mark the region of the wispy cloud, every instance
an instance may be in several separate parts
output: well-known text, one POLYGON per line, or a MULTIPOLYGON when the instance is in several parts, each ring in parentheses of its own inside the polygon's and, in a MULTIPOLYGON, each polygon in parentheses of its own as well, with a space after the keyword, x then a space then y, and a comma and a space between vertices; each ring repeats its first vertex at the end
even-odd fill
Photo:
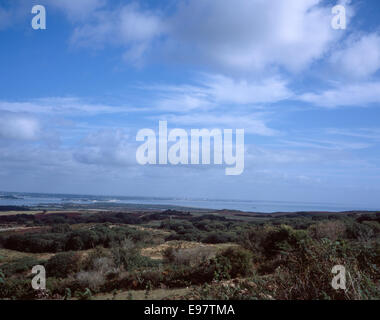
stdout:
POLYGON ((331 69, 334 70, 334 73, 339 74, 346 78, 350 79, 354 78, 363 79, 370 77, 380 69, 380 35, 377 33, 372 33, 368 34, 355 34, 345 41, 343 48, 333 52, 330 58, 331 69))
POLYGON ((372 144, 366 143, 349 142, 345 141, 329 140, 307 139, 301 140, 283 140, 281 141, 284 145, 301 148, 323 149, 330 150, 350 150, 365 149, 373 145, 372 144))
POLYGON ((72 116, 85 115, 110 114, 134 112, 139 112, 144 111, 144 108, 139 108, 127 106, 116 106, 94 103, 89 102, 84 99, 73 97, 68 98, 62 97, 46 97, 48 98, 34 99, 27 101, 0 101, 0 110, 12 112, 19 112, 36 114, 55 115, 68 115, 72 116))
POLYGON ((210 112, 206 113, 195 113, 184 115, 163 114, 152 119, 166 120, 173 125, 193 126, 194 128, 205 127, 203 128, 240 129, 244 129, 246 133, 267 136, 274 136, 280 133, 276 130, 269 128, 267 124, 268 121, 262 113, 241 114, 235 113, 230 113, 222 115, 214 112, 210 112))
POLYGON ((371 140, 380 141, 380 128, 365 128, 353 129, 349 130, 345 129, 329 128, 331 129, 326 129, 326 133, 332 135, 346 136, 364 139, 367 140, 371 140))
POLYGON ((366 107, 371 105, 380 103, 380 82, 365 82, 355 84, 343 85, 343 84, 331 89, 317 93, 306 93, 299 96, 298 99, 305 102, 311 103, 317 106, 330 108, 343 107, 366 107))
POLYGON ((146 88, 157 95, 157 100, 154 104, 159 110, 184 113, 198 109, 205 110, 215 108, 222 108, 227 105, 235 110, 245 106, 260 107, 265 104, 274 103, 288 99, 294 95, 288 87, 288 82, 279 78, 266 78, 259 81, 242 79, 243 80, 216 74, 203 74, 198 77, 197 81, 198 85, 155 85, 147 86, 146 88))

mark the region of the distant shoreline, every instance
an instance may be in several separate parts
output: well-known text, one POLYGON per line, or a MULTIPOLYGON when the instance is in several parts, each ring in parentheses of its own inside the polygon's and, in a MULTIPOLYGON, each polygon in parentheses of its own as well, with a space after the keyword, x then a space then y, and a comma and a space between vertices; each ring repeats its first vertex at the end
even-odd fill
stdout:
POLYGON ((135 212, 142 211, 150 213, 168 211, 175 211, 208 214, 219 214, 233 218, 243 217, 282 217, 336 215, 351 215, 358 216, 368 214, 380 215, 380 211, 360 210, 338 211, 284 211, 268 212, 246 211, 226 209, 211 209, 187 207, 167 205, 133 204, 120 204, 98 203, 96 204, 63 204, 54 204, 39 206, 6 206, 0 205, 0 215, 15 214, 35 214, 54 213, 76 211, 88 211, 135 212))

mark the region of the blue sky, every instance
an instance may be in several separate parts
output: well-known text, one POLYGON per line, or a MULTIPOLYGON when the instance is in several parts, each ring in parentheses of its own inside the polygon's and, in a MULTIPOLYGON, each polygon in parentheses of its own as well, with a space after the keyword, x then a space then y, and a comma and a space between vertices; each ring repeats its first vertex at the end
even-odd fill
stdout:
POLYGON ((329 202, 380 207, 380 71, 380 5, 379 1, 261 0, 124 1, 90 0, 0 0, 0 191, 17 191, 244 199, 329 202), (157 129, 159 120, 167 120, 169 128, 197 128, 246 129, 245 171, 241 176, 225 176, 221 166, 139 166, 135 160, 137 130, 144 128, 157 129), (33 30, 31 26, 31 7, 36 4, 45 5, 47 14, 47 30, 33 30), (347 15, 347 27, 344 31, 331 28, 331 8, 337 4, 345 5, 347 15))

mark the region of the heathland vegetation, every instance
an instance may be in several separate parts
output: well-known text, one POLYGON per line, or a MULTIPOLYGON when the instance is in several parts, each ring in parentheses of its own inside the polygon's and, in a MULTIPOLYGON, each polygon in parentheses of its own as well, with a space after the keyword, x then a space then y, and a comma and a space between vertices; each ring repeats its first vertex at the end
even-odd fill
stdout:
POLYGON ((196 213, 169 210, 156 212, 137 211, 125 212, 92 212, 80 211, 52 213, 0 215, 0 287, 0 299, 46 299, 137 298, 141 291, 146 298, 154 296, 156 291, 161 293, 160 298, 173 299, 380 299, 380 213, 341 213, 337 214, 313 213, 266 215, 254 215, 225 212, 196 213), (42 265, 46 268, 47 284, 46 290, 35 291, 31 285, 31 268, 36 265, 42 265), (336 264, 345 266, 347 275, 346 290, 331 287, 332 269, 336 264))

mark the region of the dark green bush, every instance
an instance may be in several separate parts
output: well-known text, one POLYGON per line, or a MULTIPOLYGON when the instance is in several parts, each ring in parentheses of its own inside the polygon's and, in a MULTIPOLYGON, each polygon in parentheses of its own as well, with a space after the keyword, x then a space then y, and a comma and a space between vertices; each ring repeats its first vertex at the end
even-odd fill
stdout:
POLYGON ((5 275, 5 276, 9 277, 10 276, 18 273, 22 273, 27 271, 31 272, 33 266, 38 265, 43 263, 39 260, 33 257, 25 257, 20 259, 19 259, 12 262, 8 263, 2 265, 2 269, 5 275))
POLYGON ((170 246, 166 248, 163 253, 164 261, 168 263, 173 263, 175 259, 175 255, 176 249, 170 246))
POLYGON ((68 275, 79 271, 80 266, 79 265, 79 257, 77 253, 73 252, 62 252, 64 253, 59 253, 54 256, 47 261, 46 266, 46 272, 48 277, 52 277, 63 278, 68 276, 68 275))
POLYGON ((285 225, 270 231, 262 241, 260 245, 266 258, 271 258, 280 253, 285 252, 291 250, 296 250, 301 243, 305 241, 310 240, 306 231, 300 230, 295 230, 288 226, 285 225))
POLYGON ((376 224, 361 223, 349 221, 346 225, 347 229, 346 234, 347 232, 347 238, 361 241, 365 241, 369 240, 375 236, 376 232, 376 224))
POLYGON ((5 275, 1 269, 0 270, 0 285, 4 283, 5 279, 5 275))
POLYGON ((0 286, 0 299, 14 299, 21 300, 30 299, 34 299, 36 294, 35 290, 31 287, 31 279, 26 278, 22 277, 20 278, 6 278, 0 286))
POLYGON ((251 274, 253 268, 252 257, 251 252, 245 249, 238 247, 231 247, 221 252, 221 253, 216 256, 214 260, 216 264, 216 272, 221 272, 222 275, 227 272, 229 278, 244 277, 251 274))
POLYGON ((61 226, 54 232, 45 232, 10 235, 2 239, 2 244, 4 248, 25 252, 41 253, 44 252, 55 252, 85 250, 93 248, 100 245, 106 247, 110 247, 112 243, 119 243, 128 238, 132 239, 135 242, 147 242, 151 238, 151 234, 128 227, 120 227, 112 228, 102 225, 96 226, 91 229, 78 230, 66 232, 57 232, 60 231, 64 231, 66 227, 61 226))
POLYGON ((67 233, 72 231, 72 230, 69 224, 56 224, 58 225, 55 225, 51 228, 51 232, 54 233, 67 233))
POLYGON ((159 266, 157 265, 160 263, 148 257, 143 256, 140 254, 140 250, 131 240, 126 240, 120 245, 114 246, 111 250, 114 261, 116 266, 121 267, 128 271, 130 271, 139 268, 147 268, 159 266))

